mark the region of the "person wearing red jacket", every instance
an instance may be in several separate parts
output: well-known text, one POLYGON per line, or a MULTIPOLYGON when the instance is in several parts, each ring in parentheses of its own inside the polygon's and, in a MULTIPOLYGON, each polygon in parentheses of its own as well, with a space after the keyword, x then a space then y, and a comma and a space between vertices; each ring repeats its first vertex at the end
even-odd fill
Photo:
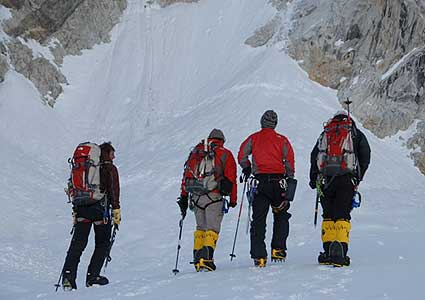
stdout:
POLYGON ((237 204, 236 163, 234 157, 230 151, 224 147, 225 139, 223 132, 218 129, 213 129, 209 135, 207 142, 214 154, 211 162, 213 173, 208 178, 208 185, 211 184, 211 188, 203 191, 193 189, 193 171, 190 167, 192 154, 203 153, 205 148, 204 140, 192 150, 186 163, 181 186, 181 195, 178 202, 183 219, 186 215, 187 209, 189 205, 189 197, 196 219, 196 229, 194 233, 194 246, 193 250, 194 264, 197 271, 214 271, 216 268, 213 257, 219 235, 221 224, 224 214, 224 206, 226 202, 223 196, 230 196, 229 206, 234 208, 237 204))
POLYGON ((285 260, 287 247, 286 242, 289 232, 289 219, 291 215, 288 211, 290 202, 286 199, 284 186, 288 177, 293 178, 295 173, 294 153, 291 144, 287 138, 274 130, 278 121, 278 115, 272 110, 267 110, 262 116, 260 122, 262 129, 251 135, 241 144, 238 155, 238 161, 243 170, 242 178, 246 183, 252 172, 255 178, 257 188, 252 203, 253 210, 250 233, 251 245, 250 253, 255 265, 259 267, 265 267, 267 260, 267 252, 265 243, 266 221, 269 208, 271 205, 274 219, 273 228, 273 235, 271 243, 272 252, 271 257, 272 261, 281 261, 285 260), (251 161, 248 159, 251 154, 251 161))

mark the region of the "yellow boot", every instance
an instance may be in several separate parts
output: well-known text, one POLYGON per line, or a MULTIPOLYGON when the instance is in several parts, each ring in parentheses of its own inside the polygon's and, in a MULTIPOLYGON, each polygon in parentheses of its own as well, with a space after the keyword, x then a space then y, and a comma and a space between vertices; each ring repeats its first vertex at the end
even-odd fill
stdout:
POLYGON ((349 240, 349 235, 351 228, 351 224, 348 220, 342 219, 340 219, 335 222, 336 236, 336 240, 340 242, 341 243, 346 243, 348 246, 349 240))
POLYGON ((323 219, 322 224, 322 242, 323 244, 324 252, 320 252, 318 259, 319 264, 324 264, 326 265, 331 263, 329 253, 329 247, 332 242, 336 240, 336 232, 335 223, 333 220, 329 219, 323 219))
POLYGON ((333 247, 337 250, 333 251, 336 253, 332 258, 332 264, 339 267, 344 266, 348 266, 350 263, 350 258, 346 255, 348 250, 349 238, 349 234, 351 229, 351 225, 349 221, 344 219, 340 219, 335 222, 336 234, 336 239, 337 247, 333 247))
POLYGON ((205 237, 205 231, 197 230, 194 233, 194 244, 193 249, 194 265, 197 271, 200 269, 199 262, 202 256, 202 249, 204 245, 205 237))
POLYGON ((200 269, 204 270, 205 271, 214 271, 216 268, 213 257, 219 235, 215 231, 209 230, 205 232, 205 237, 203 250, 203 254, 204 254, 202 258, 200 258, 199 263, 200 269))

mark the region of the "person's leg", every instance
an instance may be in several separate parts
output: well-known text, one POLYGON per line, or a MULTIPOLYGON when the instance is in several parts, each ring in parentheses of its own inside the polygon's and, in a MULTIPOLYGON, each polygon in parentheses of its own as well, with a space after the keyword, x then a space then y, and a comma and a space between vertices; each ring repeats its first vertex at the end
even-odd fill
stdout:
POLYGON ((251 258, 256 259, 263 258, 267 258, 267 253, 265 241, 267 215, 269 210, 270 202, 266 195, 260 191, 255 197, 252 204, 252 219, 250 229, 251 248, 250 250, 251 258))
POLYGON ((274 221, 273 224, 273 235, 271 244, 272 250, 272 260, 282 260, 286 258, 286 254, 287 246, 286 242, 289 234, 289 219, 291 216, 291 214, 287 212, 288 207, 278 212, 273 212, 274 221))
POLYGON ((62 283, 68 285, 69 283, 72 289, 77 289, 76 281, 78 264, 79 264, 82 253, 87 245, 88 241, 88 237, 90 232, 91 227, 91 223, 79 222, 75 225, 71 243, 66 256, 64 267, 62 273, 62 283))
POLYGON ((351 219, 352 201, 354 194, 354 187, 351 181, 350 176, 346 175, 344 176, 340 176, 336 182, 337 186, 335 206, 335 214, 336 240, 340 242, 344 249, 344 256, 346 256, 348 251, 349 239, 349 234, 351 229, 351 225, 350 221, 351 219))
POLYGON ((98 282, 96 279, 100 277, 100 272, 103 265, 110 245, 111 231, 112 227, 110 223, 106 224, 94 225, 95 237, 95 247, 87 272, 86 285, 99 284, 107 284, 104 279, 102 282, 98 282))
POLYGON ((204 251, 206 254, 204 264, 207 269, 211 271, 216 269, 214 262, 214 251, 215 251, 224 214, 223 211, 223 201, 218 196, 212 199, 213 203, 209 204, 205 209, 206 227, 204 245, 204 251))

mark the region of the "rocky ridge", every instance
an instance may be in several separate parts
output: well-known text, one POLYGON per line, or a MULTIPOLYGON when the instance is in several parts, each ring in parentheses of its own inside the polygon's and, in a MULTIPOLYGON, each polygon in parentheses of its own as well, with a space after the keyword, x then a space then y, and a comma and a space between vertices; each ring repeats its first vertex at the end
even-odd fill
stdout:
POLYGON ((425 174, 425 16, 424 2, 419 0, 360 0, 356 1, 344 0, 340 1, 324 0, 270 0, 277 10, 276 16, 246 40, 246 44, 255 47, 272 44, 285 40, 287 51, 308 74, 311 79, 321 84, 338 90, 338 96, 341 102, 348 97, 353 101, 352 112, 362 123, 367 128, 379 137, 390 136, 416 126, 414 135, 405 142, 406 146, 412 150, 411 155, 417 167, 425 174), (276 21, 283 11, 291 10, 290 29, 287 24, 280 24, 276 21), (286 29, 287 35, 281 35, 286 29))
POLYGON ((12 17, 1 22, 1 26, 8 37, 0 39, 0 81, 4 80, 5 74, 9 68, 13 68, 33 82, 40 93, 45 103, 53 106, 57 98, 63 91, 62 85, 68 83, 65 77, 61 72, 60 68, 66 55, 79 55, 83 49, 89 49, 97 44, 110 41, 110 32, 113 26, 118 23, 127 4, 127 0, 117 0, 113 1, 103 0, 92 1, 88 0, 0 0, 0 4, 10 10, 12 17), (34 43, 39 44, 47 50, 35 53, 29 45, 34 43))

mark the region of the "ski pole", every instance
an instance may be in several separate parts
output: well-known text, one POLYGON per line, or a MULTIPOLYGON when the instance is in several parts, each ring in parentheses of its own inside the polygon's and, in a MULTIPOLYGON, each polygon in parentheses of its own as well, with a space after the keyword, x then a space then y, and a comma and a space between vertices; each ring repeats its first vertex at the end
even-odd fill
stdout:
MULTIPOLYGON (((57 284, 53 285, 56 287, 55 292, 57 292, 59 287, 60 287, 60 282, 62 278, 63 274, 63 270, 65 266, 65 262, 64 262, 59 278, 57 284)), ((74 232, 75 228, 75 225, 77 224, 73 224, 73 226, 70 232, 70 235, 72 236, 74 232)), ((72 239, 71 237, 71 241, 70 243, 72 243, 72 239)))
POLYGON ((114 228, 112 234, 109 246, 105 257, 106 257, 104 268, 104 272, 105 272, 108 264, 112 259, 110 255, 111 250, 113 245, 115 241, 116 233, 119 229, 118 225, 116 224, 114 224, 114 228))
POLYGON ((172 271, 175 275, 178 273, 179 273, 178 266, 179 253, 181 248, 181 239, 182 235, 183 221, 185 216, 182 215, 182 217, 179 222, 179 228, 180 226, 179 235, 177 250, 176 260, 175 267, 172 271))
POLYGON ((235 256, 236 258, 236 255, 234 253, 237 236, 239 226, 242 210, 244 197, 246 189, 247 183, 247 181, 245 181, 243 190, 241 203, 238 217, 236 229, 233 243, 232 252, 230 255, 232 261, 235 256))

